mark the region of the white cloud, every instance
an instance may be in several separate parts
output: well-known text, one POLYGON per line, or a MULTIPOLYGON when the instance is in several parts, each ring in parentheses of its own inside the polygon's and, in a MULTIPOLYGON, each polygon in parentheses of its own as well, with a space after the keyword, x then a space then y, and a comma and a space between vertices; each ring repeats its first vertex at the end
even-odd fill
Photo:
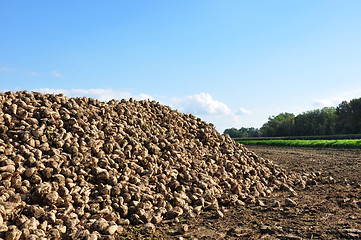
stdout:
POLYGON ((24 72, 24 74, 34 76, 38 76, 39 74, 35 72, 24 72))
POLYGON ((19 69, 6 67, 4 66, 0 66, 0 72, 4 72, 7 73, 12 72, 18 74, 20 73, 21 74, 34 76, 38 76, 38 73, 31 71, 26 71, 19 69))
POLYGON ((63 77, 63 75, 59 73, 59 72, 55 70, 56 71, 52 71, 51 74, 56 77, 59 78, 63 77))
POLYGON ((0 67, 0 72, 7 72, 5 73, 13 71, 14 69, 3 66, 0 67))
POLYGON ((328 107, 335 106, 341 102, 336 99, 318 99, 313 102, 313 105, 318 108, 328 107))
POLYGON ((239 108, 237 112, 235 113, 238 115, 243 115, 241 116, 246 115, 251 115, 252 113, 248 110, 244 108, 239 108))
POLYGON ((189 112, 193 114, 210 115, 220 115, 231 114, 231 111, 226 104, 223 103, 212 98, 212 96, 208 93, 201 93, 193 95, 184 97, 185 98, 173 98, 172 100, 173 106, 183 112, 189 112))
POLYGON ((322 99, 318 99, 313 102, 313 106, 317 107, 318 108, 329 107, 333 106, 334 107, 338 106, 342 101, 349 101, 356 98, 360 98, 361 96, 361 89, 358 89, 353 91, 340 93, 339 95, 328 98, 322 99))
POLYGON ((152 100, 153 100, 152 96, 145 94, 140 94, 136 96, 135 95, 135 99, 142 100, 149 100, 147 99, 152 100))
POLYGON ((62 93, 67 96, 70 97, 82 97, 84 96, 97 99, 101 101, 109 101, 113 99, 121 100, 122 99, 128 99, 132 97, 138 100, 148 99, 152 100, 152 96, 145 94, 141 94, 133 96, 132 93, 124 91, 114 90, 110 88, 106 89, 72 89, 68 90, 64 89, 58 89, 43 88, 39 89, 35 89, 31 91, 35 91, 45 93, 56 93, 54 94, 62 93))

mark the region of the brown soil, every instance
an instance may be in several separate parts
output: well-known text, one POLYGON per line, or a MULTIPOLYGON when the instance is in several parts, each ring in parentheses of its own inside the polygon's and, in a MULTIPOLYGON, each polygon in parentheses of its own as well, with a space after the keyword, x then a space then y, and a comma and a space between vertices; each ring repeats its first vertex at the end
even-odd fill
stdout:
POLYGON ((361 150, 329 149, 299 148, 255 146, 249 146, 248 149, 255 152, 259 156, 269 159, 277 163, 289 172, 310 173, 314 180, 314 185, 308 185, 303 189, 295 188, 298 196, 291 196, 289 191, 276 191, 270 196, 261 199, 265 206, 261 204, 251 204, 244 206, 238 206, 234 208, 225 210, 224 218, 220 219, 216 217, 216 213, 211 211, 203 213, 198 217, 193 219, 179 219, 179 222, 163 222, 158 226, 155 234, 151 236, 140 235, 137 227, 129 229, 123 239, 136 239, 140 238, 151 239, 361 239, 361 150), (180 224, 188 224, 189 230, 183 234, 178 233, 180 224), (294 207, 285 206, 285 198, 290 198, 298 204, 294 207), (277 200, 281 203, 280 207, 271 208, 267 206, 277 200), (334 179, 333 183, 329 181, 330 177, 334 179), (131 237, 129 231, 134 233, 131 237))

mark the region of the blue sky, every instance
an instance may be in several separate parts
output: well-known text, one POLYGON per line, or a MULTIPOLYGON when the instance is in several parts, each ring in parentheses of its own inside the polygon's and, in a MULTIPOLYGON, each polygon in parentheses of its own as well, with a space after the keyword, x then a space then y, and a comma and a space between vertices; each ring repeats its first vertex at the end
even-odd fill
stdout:
POLYGON ((230 0, 136 1, 22 1, 0 1, 0 91, 21 90, 63 93, 69 96, 87 96, 106 101, 112 98, 119 99, 133 97, 137 99, 150 98, 184 112, 190 112, 209 122, 213 122, 219 131, 232 127, 261 127, 270 116, 283 112, 299 113, 327 106, 337 106, 341 101, 361 97, 361 0, 314 0, 234 1, 230 0))

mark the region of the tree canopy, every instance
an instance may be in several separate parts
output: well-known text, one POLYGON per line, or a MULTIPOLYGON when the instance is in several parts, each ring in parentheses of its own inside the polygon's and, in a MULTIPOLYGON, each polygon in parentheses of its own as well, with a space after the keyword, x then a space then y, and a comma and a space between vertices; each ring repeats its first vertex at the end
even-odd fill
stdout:
POLYGON ((281 113, 275 116, 269 117, 267 122, 259 129, 255 128, 243 128, 239 129, 233 128, 224 130, 224 134, 228 134, 232 137, 259 137, 257 136, 268 137, 295 136, 331 135, 334 134, 357 134, 361 133, 361 98, 354 99, 349 102, 345 101, 341 102, 336 108, 332 107, 326 107, 321 109, 317 109, 301 113, 296 116, 292 113, 281 113))

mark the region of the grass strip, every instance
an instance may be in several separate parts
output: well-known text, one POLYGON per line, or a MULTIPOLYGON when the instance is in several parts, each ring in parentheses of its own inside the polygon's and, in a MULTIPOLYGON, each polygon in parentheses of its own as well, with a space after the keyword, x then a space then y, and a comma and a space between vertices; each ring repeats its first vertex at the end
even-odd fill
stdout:
POLYGON ((236 141, 246 145, 259 145, 280 146, 304 147, 312 147, 333 148, 361 148, 361 139, 344 139, 342 140, 258 140, 236 141))
POLYGON ((337 135, 324 135, 304 136, 294 136, 274 137, 248 137, 236 138, 232 138, 236 141, 240 141, 257 140, 330 140, 357 139, 361 139, 361 134, 339 134, 337 135))

